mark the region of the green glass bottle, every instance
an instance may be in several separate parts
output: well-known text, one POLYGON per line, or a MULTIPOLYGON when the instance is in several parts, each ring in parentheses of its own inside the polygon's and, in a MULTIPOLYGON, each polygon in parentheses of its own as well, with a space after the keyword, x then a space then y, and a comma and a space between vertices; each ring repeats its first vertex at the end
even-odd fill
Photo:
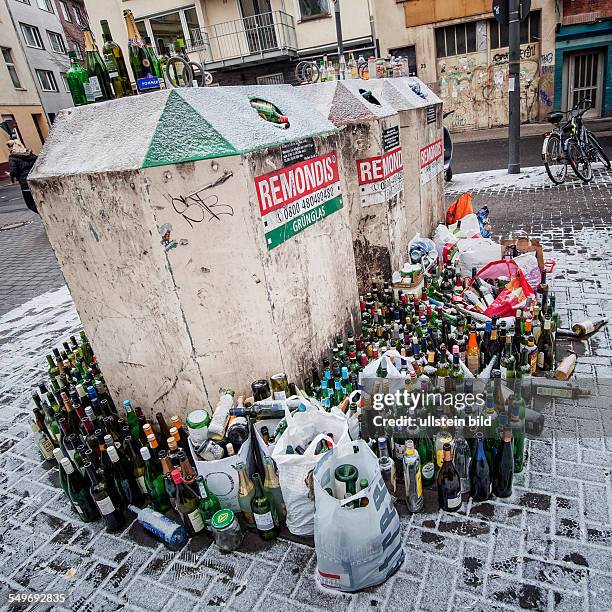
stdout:
POLYGON ((205 522, 207 529, 211 532, 211 522, 214 514, 221 509, 221 506, 218 498, 208 488, 205 478, 198 476, 196 480, 198 484, 201 498, 199 509, 205 522))
MULTIPOLYGON (((89 103, 94 102, 94 98, 92 97, 89 82, 89 76, 87 72, 79 62, 75 51, 69 51, 68 56, 70 59, 70 67, 66 74, 66 78, 75 107, 76 106, 85 105, 89 103)), ((51 361, 49 361, 50 368, 49 371, 50 376, 54 379, 57 374, 57 366, 55 366, 55 374, 51 375, 51 361)))
POLYGON ((513 336, 509 332, 506 336, 503 352, 500 363, 501 379, 510 379, 516 377, 516 360, 512 350, 513 336))
POLYGON ((524 465, 524 451, 525 441, 524 422, 520 416, 521 408, 518 404, 510 405, 510 401, 509 399, 510 417, 510 426, 512 430, 513 462, 514 473, 518 473, 522 472, 524 465))
POLYGON ((152 46, 150 37, 146 36, 144 39, 146 51, 149 58, 154 75, 161 79, 162 75, 159 61, 154 48, 152 46))
POLYGON ((205 523, 199 508, 200 504, 200 498, 193 488, 183 481, 183 479, 178 469, 174 469, 171 473, 172 479, 176 487, 176 498, 175 507, 189 536, 193 536, 201 532, 205 529, 205 523))
POLYGON ((65 473, 66 483, 66 493, 73 507, 83 522, 91 522, 100 518, 100 513, 93 500, 84 479, 81 475, 74 467, 68 458, 65 457, 61 459, 61 467, 65 473))
POLYGON ((166 487, 163 474, 157 460, 152 458, 149 448, 143 446, 140 450, 140 454, 144 462, 144 480, 152 506, 156 511, 164 513, 170 509, 170 502, 166 492, 166 487))
POLYGON ((132 89, 129 76, 121 48, 118 44, 113 41, 109 26, 107 20, 101 20, 100 24, 102 29, 104 44, 102 49, 102 53, 107 70, 115 93, 115 97, 119 98, 133 95, 132 89))
POLYGON ((286 519, 286 508, 281 489, 277 473, 273 461, 271 457, 266 456, 263 460, 265 473, 265 479, 263 485, 265 492, 271 495, 274 501, 275 511, 278 522, 280 524, 284 523, 286 519))
POLYGON ((416 445, 416 449, 419 455, 421 467, 422 483, 425 487, 430 486, 435 481, 435 476, 434 450, 432 440, 425 430, 420 430, 416 445))
POLYGON ((123 11, 125 20, 128 38, 129 59, 136 82, 137 88, 139 92, 148 91, 160 88, 159 80, 154 71, 146 48, 143 40, 137 27, 131 10, 127 9, 123 11))
POLYGON ((89 77, 89 83, 91 94, 94 102, 103 101, 113 99, 114 96, 108 71, 104 63, 94 42, 92 33, 88 28, 84 28, 83 33, 85 44, 86 59, 85 68, 89 77))
POLYGON ((259 474, 256 473, 251 477, 255 487, 255 492, 251 501, 251 508, 255 522, 257 534, 264 540, 274 540, 278 535, 278 528, 274 516, 274 503, 271 496, 266 495, 263 489, 259 474))

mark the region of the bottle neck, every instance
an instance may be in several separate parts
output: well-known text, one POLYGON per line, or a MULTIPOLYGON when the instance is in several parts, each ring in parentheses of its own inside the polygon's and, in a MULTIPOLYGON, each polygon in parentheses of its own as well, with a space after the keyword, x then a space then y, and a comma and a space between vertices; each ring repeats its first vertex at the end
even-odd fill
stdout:
POLYGON ((96 50, 95 45, 91 31, 87 30, 84 30, 83 34, 85 46, 85 51, 87 52, 91 52, 96 50))
POLYGON ((135 22, 133 15, 130 11, 125 11, 124 14, 125 19, 128 38, 130 40, 137 43, 142 43, 141 37, 135 22))
POLYGON ((255 492, 256 496, 263 496, 263 490, 259 474, 254 474, 252 479, 255 487, 255 492))
POLYGON ((113 42, 112 35, 111 35, 109 26, 107 21, 101 21, 101 26, 102 32, 104 43, 113 42))

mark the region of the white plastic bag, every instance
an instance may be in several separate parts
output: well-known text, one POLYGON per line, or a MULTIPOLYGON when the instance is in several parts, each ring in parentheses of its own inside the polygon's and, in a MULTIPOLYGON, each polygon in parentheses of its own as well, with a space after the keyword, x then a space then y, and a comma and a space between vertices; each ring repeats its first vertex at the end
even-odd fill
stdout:
POLYGON ((536 290, 541 281, 541 273, 537 259, 534 253, 530 252, 519 255, 513 259, 515 261, 523 273, 527 281, 534 291, 536 290))
MULTIPOLYGON (((392 356, 398 365, 401 358, 399 351, 393 350, 388 350, 382 356, 366 365, 359 375, 359 386, 366 394, 371 395, 374 389, 374 383, 383 381, 379 378, 377 372, 380 365, 384 360, 386 364, 387 371, 387 375, 384 380, 386 384, 384 392, 393 394, 396 391, 403 391, 405 384, 405 377, 398 369, 391 360, 392 356)), ((408 361, 406 362, 409 372, 412 367, 408 361)), ((383 392, 382 387, 377 392, 383 392)))
POLYGON ((481 237, 479 238, 467 238, 459 240, 458 245, 460 261, 460 269, 462 276, 467 276, 471 275, 472 268, 479 270, 487 264, 491 262, 501 259, 502 250, 500 244, 490 239, 481 237))
POLYGON ((481 236, 480 227, 480 222, 476 214, 472 213, 466 215, 460 219, 460 226, 457 232, 457 223, 450 225, 449 230, 459 238, 472 238, 481 236))
POLYGON ((306 481, 310 472, 322 455, 315 455, 318 442, 323 439, 329 440, 327 434, 332 432, 335 443, 350 442, 347 422, 345 418, 322 411, 312 410, 291 414, 285 405, 285 411, 288 427, 276 442, 271 455, 277 466, 281 489, 287 512, 286 524, 291 533, 301 536, 312 535, 314 531, 314 502, 309 496, 309 489, 306 481), (305 450, 304 454, 285 454, 288 445, 295 447, 302 446, 305 450))
POLYGON ((315 549, 317 557, 318 575, 321 585, 345 591, 352 592, 382 583, 396 571, 404 560, 404 551, 401 544, 399 516, 381 474, 377 458, 363 439, 349 444, 339 444, 330 451, 324 454, 316 466, 313 475, 316 508, 315 517, 315 549), (349 462, 358 469, 358 480, 367 479, 369 486, 351 497, 343 500, 334 498, 324 489, 329 488, 334 489, 334 474, 336 467, 349 462), (369 498, 367 505, 353 508, 345 507, 349 503, 365 497, 369 498))
POLYGON ((448 260, 452 259, 453 252, 453 248, 456 244, 459 238, 453 234, 446 225, 439 224, 436 228, 433 235, 433 240, 440 258, 445 262, 448 260))

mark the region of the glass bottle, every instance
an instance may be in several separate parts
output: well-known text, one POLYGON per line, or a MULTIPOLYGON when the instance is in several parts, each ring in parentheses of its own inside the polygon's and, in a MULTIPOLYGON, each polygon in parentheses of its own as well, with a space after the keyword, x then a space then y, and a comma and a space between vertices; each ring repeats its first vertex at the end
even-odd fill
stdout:
POLYGON ((145 46, 150 62, 152 69, 153 74, 160 79, 162 79, 162 73, 160 67, 159 61, 156 54, 155 50, 151 44, 151 40, 149 36, 145 36, 144 39, 145 46))
POLYGON ((470 467, 470 489, 472 498, 476 501, 485 501, 490 498, 491 490, 491 470, 485 452, 484 439, 482 433, 478 432, 476 435, 476 443, 475 452, 470 467))
MULTIPOLYGON (((76 51, 69 51, 68 56, 70 60, 70 67, 66 74, 66 78, 71 95, 75 106, 85 105, 95 101, 90 87, 88 71, 78 62, 76 51)), ((49 372, 53 380, 59 369, 53 364, 55 374, 52 373, 52 368, 50 367, 49 372)), ((48 355, 49 364, 52 365, 52 357, 48 355)))
POLYGON ((137 86, 139 92, 146 91, 159 88, 159 80, 154 73, 152 65, 143 40, 137 27, 131 10, 127 9, 123 11, 126 26, 128 39, 129 59, 137 86))
POLYGON ((118 98, 125 97, 133 94, 129 76, 121 48, 118 44, 113 41, 109 26, 107 20, 100 20, 104 43, 102 53, 104 60, 115 95, 118 98))
POLYGON ((60 462, 65 475, 66 483, 66 493, 73 507, 83 522, 89 522, 100 519, 100 513, 92 498, 85 481, 81 475, 74 467, 68 458, 64 457, 60 462))
POLYGON ((409 511, 414 513, 420 511, 423 506, 422 483, 421 469, 419 456, 414 448, 414 444, 412 440, 407 440, 405 454, 403 459, 404 477, 404 481, 406 496, 406 503, 409 511))
POLYGON ((537 343, 538 349, 537 367, 543 371, 553 371, 555 368, 555 342, 551 330, 551 322, 550 318, 544 318, 543 328, 537 343))
POLYGON ((91 32, 88 28, 84 28, 83 33, 85 45, 85 68, 89 77, 89 84, 93 101, 96 102, 113 99, 114 97, 108 71, 99 53, 91 32))
POLYGON ((149 496, 152 505, 155 510, 163 513, 170 509, 170 505, 164 482, 164 477, 158 466, 152 459, 151 454, 148 448, 142 446, 140 453, 144 463, 144 480, 149 496))
POLYGON ((502 444, 496 455, 494 464, 493 491, 494 495, 501 498, 509 497, 512 493, 512 488, 514 468, 514 461, 512 439, 512 434, 511 430, 506 428, 503 432, 502 439, 502 444))
POLYGON ((377 441, 379 456, 379 464, 383 478, 391 495, 396 496, 397 485, 396 478, 396 470, 395 463, 390 456, 386 438, 380 436, 377 441))
POLYGON ((175 508, 180 517, 185 529, 190 536, 194 536, 205 529, 205 522, 199 509, 200 503, 200 497, 191 486, 184 482, 182 477, 178 469, 174 469, 171 473, 172 479, 176 489, 176 499, 175 508))
POLYGON ((461 491, 462 495, 467 495, 470 491, 470 469, 471 455, 469 445, 462 432, 458 430, 455 436, 454 445, 453 463, 460 477, 461 485, 461 491))
POLYGON ((242 462, 238 462, 235 467, 238 472, 239 479, 238 494, 238 500, 242 516, 242 522, 244 526, 251 531, 255 531, 255 522, 251 508, 251 504, 255 491, 253 483, 248 475, 246 465, 242 462))
POLYGON ((208 530, 211 531, 211 521, 214 514, 221 509, 221 506, 218 497, 212 493, 209 489, 205 478, 199 475, 196 480, 199 486, 200 495, 201 499, 199 507, 201 513, 203 517, 208 530))
POLYGON ((254 494, 251 500, 251 509, 258 535, 264 540, 274 540, 278 535, 278 529, 274 517, 274 502, 271 495, 269 496, 264 492, 259 474, 255 473, 252 478, 254 485, 254 494))
POLYGON ((460 477, 453 463, 451 445, 446 442, 443 447, 443 462, 437 477, 438 500, 440 509, 449 512, 456 512, 461 508, 462 502, 460 477))
POLYGON ((278 519, 278 524, 283 524, 286 519, 286 509, 280 486, 278 475, 275 468, 274 463, 271 457, 267 456, 263 460, 265 473, 265 477, 263 486, 266 493, 269 493, 272 497, 274 501, 275 513, 278 519))
POLYGON ((84 466, 91 482, 90 493, 104 520, 108 531, 113 532, 121 530, 125 524, 125 519, 120 509, 116 508, 109 494, 106 480, 96 472, 91 463, 87 462, 84 466))

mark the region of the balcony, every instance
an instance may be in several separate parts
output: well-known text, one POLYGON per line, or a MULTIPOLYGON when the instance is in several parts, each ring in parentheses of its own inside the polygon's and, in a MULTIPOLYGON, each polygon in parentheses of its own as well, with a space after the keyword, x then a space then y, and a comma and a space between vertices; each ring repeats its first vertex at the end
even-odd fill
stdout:
POLYGON ((213 25, 204 28, 194 29, 191 33, 191 39, 186 41, 188 52, 192 55, 196 54, 198 61, 208 69, 236 66, 297 55, 297 46, 294 17, 282 11, 273 11, 213 25))

